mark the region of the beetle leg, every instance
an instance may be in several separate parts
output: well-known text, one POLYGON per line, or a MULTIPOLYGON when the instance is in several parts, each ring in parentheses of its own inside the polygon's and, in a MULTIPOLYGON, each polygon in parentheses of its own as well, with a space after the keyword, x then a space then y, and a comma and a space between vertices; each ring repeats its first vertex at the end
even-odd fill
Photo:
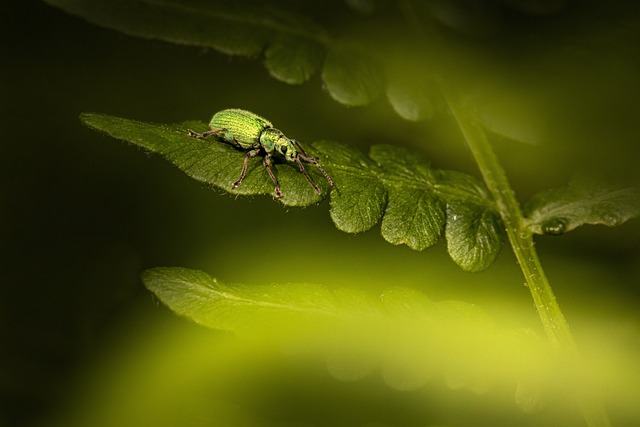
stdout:
POLYGON ((321 191, 306 171, 299 157, 296 157, 296 160, 295 160, 299 167, 300 172, 305 176, 307 180, 314 189, 316 193, 321 194, 321 191))
POLYGON ((274 184, 275 188, 276 198, 281 198, 282 194, 277 178, 271 169, 271 156, 272 155, 268 154, 263 158, 263 164, 267 172, 274 184))
POLYGON ((238 180, 232 184, 232 189, 236 189, 242 182, 244 180, 248 164, 248 160, 251 158, 255 157, 260 151, 259 149, 255 149, 248 152, 244 159, 243 165, 242 169, 241 174, 238 180))
POLYGON ((306 152, 302 146, 297 140, 293 139, 291 141, 295 146, 298 152, 300 152, 304 158, 309 158, 308 154, 306 152))
POLYGON ((212 130, 206 131, 202 133, 198 133, 191 130, 188 130, 188 135, 192 137, 200 139, 200 138, 204 138, 211 135, 219 135, 227 130, 223 129, 214 129, 212 130))
POLYGON ((199 139, 214 135, 214 136, 218 136, 225 141, 235 146, 235 147, 242 148, 231 132, 224 128, 217 128, 219 129, 214 129, 200 133, 195 132, 191 130, 188 130, 188 135, 195 138, 199 139))

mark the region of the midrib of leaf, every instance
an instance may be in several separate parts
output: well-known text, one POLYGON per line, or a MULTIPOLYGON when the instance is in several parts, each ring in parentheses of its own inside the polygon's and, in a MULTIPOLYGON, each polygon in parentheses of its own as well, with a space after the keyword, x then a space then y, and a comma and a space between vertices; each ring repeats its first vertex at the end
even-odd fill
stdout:
POLYGON ((336 315, 336 311, 332 310, 326 310, 313 307, 277 303, 253 299, 245 298, 225 292, 213 291, 226 300, 244 304, 254 307, 277 309, 282 309, 294 312, 320 314, 334 316, 336 315))
POLYGON ((287 295, 273 294, 274 287, 270 286, 255 287, 224 285, 205 273, 183 268, 161 268, 149 269, 143 273, 143 280, 148 288, 162 300, 169 305, 176 311, 181 311, 180 306, 187 311, 195 306, 188 301, 197 300, 206 305, 224 302, 235 307, 244 306, 254 309, 271 309, 279 312, 286 311, 297 313, 315 314, 330 317, 337 317, 339 310, 334 304, 321 299, 327 295, 332 296, 329 292, 321 294, 320 301, 312 300, 302 302, 294 300, 291 304, 280 302, 269 301, 268 297, 282 299, 287 295), (240 295, 247 292, 255 296, 252 298, 240 295), (233 288, 237 289, 236 293, 231 292, 233 288))

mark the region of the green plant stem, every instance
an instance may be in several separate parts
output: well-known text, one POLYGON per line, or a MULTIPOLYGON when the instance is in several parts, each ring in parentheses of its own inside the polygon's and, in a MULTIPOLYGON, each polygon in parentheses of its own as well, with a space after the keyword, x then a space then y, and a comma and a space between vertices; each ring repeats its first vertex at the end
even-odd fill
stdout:
MULTIPOLYGON (((534 243, 532 233, 525 225, 521 208, 509 183, 507 177, 494 152, 482 125, 474 114, 470 114, 454 100, 450 100, 449 106, 475 159, 485 182, 495 201, 506 230, 509 241, 523 273, 545 331, 554 347, 574 360, 579 360, 575 344, 568 324, 558 304, 552 289, 541 265, 534 243)), ((607 427, 611 425, 605 410, 597 400, 583 394, 577 398, 588 427, 607 427)))
POLYGON ((505 226, 509 241, 524 275, 547 336, 556 345, 561 348, 573 348, 574 342, 568 324, 558 304, 552 289, 540 263, 533 241, 532 233, 523 225, 523 214, 502 168, 480 124, 468 117, 460 117, 459 111, 454 111, 454 115, 480 170, 484 180, 496 203, 499 212, 505 226))

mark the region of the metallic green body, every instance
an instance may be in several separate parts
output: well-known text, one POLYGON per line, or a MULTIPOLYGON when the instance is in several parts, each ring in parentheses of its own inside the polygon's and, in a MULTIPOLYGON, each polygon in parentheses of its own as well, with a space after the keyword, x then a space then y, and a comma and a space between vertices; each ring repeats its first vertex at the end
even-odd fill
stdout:
POLYGON ((219 130, 219 136, 227 142, 245 150, 254 149, 263 149, 268 155, 275 151, 282 155, 288 162, 294 162, 297 157, 298 153, 293 142, 280 131, 274 128, 271 122, 249 111, 238 109, 227 109, 216 113, 212 118, 210 122, 210 128, 213 130, 219 130))
POLYGON ((282 193, 276 176, 271 169, 272 163, 272 157, 276 152, 283 157, 286 161, 296 163, 300 172, 304 175, 310 184, 319 195, 321 192, 304 168, 303 162, 315 165, 323 174, 332 188, 334 186, 332 180, 319 163, 317 158, 309 156, 298 142, 285 136, 282 132, 274 128, 271 122, 251 112, 240 109, 228 109, 216 112, 209 123, 211 130, 201 133, 188 131, 189 135, 196 138, 204 138, 208 136, 216 136, 236 147, 247 151, 239 179, 233 183, 232 188, 237 188, 242 182, 246 173, 249 159, 264 152, 263 164, 275 187, 276 197, 282 197, 282 193))
POLYGON ((239 109, 228 109, 217 112, 212 118, 209 125, 211 129, 224 129, 226 132, 220 135, 227 141, 244 149, 257 148, 260 144, 260 137, 264 129, 273 128, 272 123, 265 119, 251 112, 239 109))

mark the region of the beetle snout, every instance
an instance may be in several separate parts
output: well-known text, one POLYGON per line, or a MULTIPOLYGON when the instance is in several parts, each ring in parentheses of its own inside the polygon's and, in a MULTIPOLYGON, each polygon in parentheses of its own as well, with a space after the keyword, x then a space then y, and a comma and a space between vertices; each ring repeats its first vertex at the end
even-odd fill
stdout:
POLYGON ((282 141, 279 145, 280 149, 279 148, 280 153, 284 156, 287 161, 295 161, 298 155, 297 151, 291 142, 292 141, 287 139, 286 141, 282 141))

